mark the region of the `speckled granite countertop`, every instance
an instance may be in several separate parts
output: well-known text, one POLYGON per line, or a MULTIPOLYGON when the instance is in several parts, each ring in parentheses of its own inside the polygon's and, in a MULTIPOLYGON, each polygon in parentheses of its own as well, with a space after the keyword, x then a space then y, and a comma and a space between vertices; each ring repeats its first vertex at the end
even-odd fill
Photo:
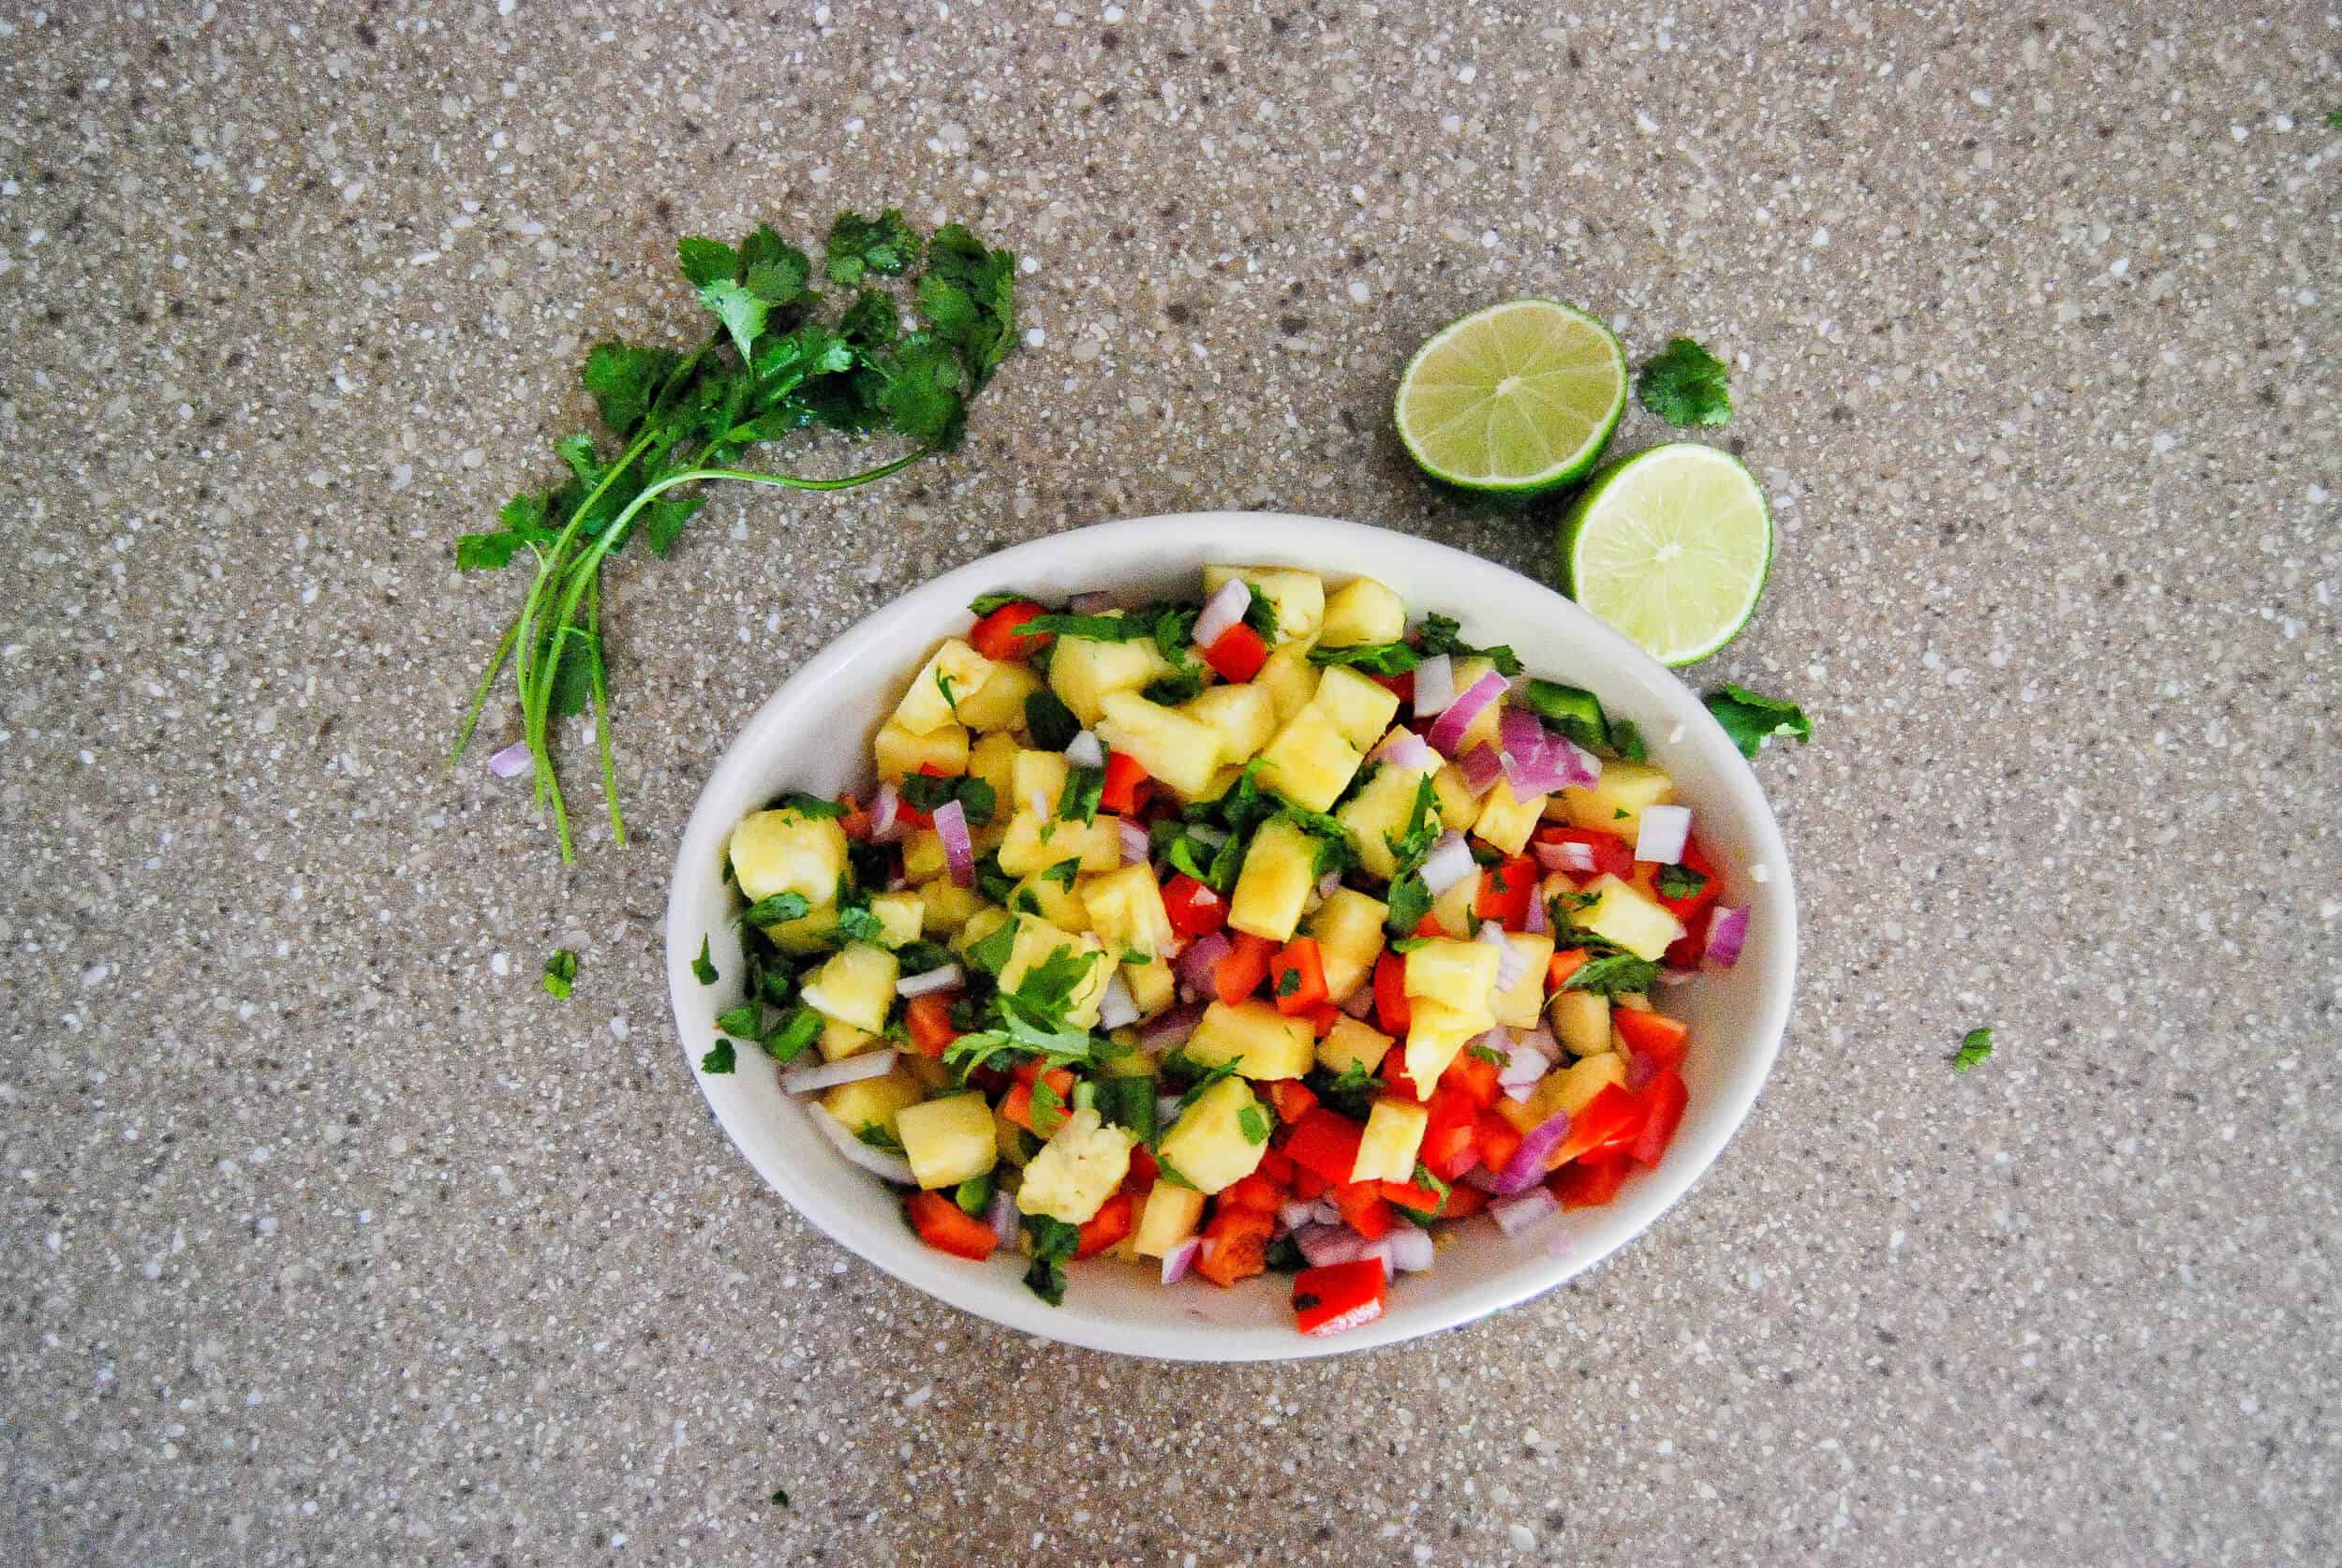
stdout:
POLYGON ((2324 7, 2042 9, 1471 7, 1450 26, 1398 4, 1013 6, 193 5, 6 7, 0 257, 7 604, 0 611, 0 1559, 25 1563, 2331 1563, 2342 1558, 2336 1290, 2342 766, 2336 761, 2342 229, 2342 27, 2324 7), (1684 331, 1731 352, 1743 412, 1728 429, 1779 502, 1785 546, 1761 617, 1713 672, 1802 699, 1818 739, 1761 764, 1798 854, 1809 937, 1792 1038, 1771 1087, 1724 1161, 1649 1237, 1566 1290, 1473 1328, 1368 1357, 1226 1370, 1140 1365, 1022 1340, 892 1285, 763 1191, 704 1112, 669 1033, 655 946, 666 857, 713 750, 830 629, 996 545, 1106 515, 1257 502, 1435 534, 1535 570, 1538 521, 1463 514, 1413 480, 1383 415, 1402 356, 1445 319, 1516 292, 1552 292, 1608 315, 1638 354, 1684 331), (832 504, 724 496, 674 560, 615 589, 625 787, 641 838, 562 871, 485 770, 437 763, 512 584, 457 581, 446 543, 545 466, 583 341, 685 331, 674 238, 887 201, 968 217, 1028 254, 1029 350, 956 458, 832 504), (576 998, 549 1004, 535 969, 563 941, 585 956, 576 998), (1963 1030, 1994 1022, 2000 1054, 1965 1078, 1945 1065, 1963 1030))

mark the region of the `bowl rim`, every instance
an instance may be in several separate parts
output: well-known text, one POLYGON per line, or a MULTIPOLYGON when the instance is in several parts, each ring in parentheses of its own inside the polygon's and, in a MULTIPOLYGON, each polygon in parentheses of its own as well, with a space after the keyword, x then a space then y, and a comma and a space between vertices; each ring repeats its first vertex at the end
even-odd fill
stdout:
MULTIPOLYGON (((1150 1359, 1210 1362, 1298 1359, 1372 1349, 1471 1323, 1542 1294, 1584 1272, 1651 1227, 1712 1165, 1745 1121, 1777 1061, 1793 1001, 1798 934, 1793 875, 1778 822, 1754 771, 1682 680, 1548 585, 1500 563, 1417 535, 1344 520, 1259 510, 1205 510, 1120 519, 1070 528, 978 557, 881 605, 809 657, 749 717, 712 768, 680 835, 665 917, 665 964, 678 1045, 718 1123, 758 1175, 818 1229, 882 1272, 956 1308, 1012 1329, 1086 1348, 1150 1359), (1051 1308, 1025 1291, 967 1293, 966 1263, 926 1248, 905 1227, 882 1236, 827 1199, 787 1161, 764 1159, 742 1128, 750 1113, 727 1106, 700 1065, 689 1014, 707 1009, 691 969, 704 932, 691 917, 734 822, 716 820, 719 799, 735 791, 793 713, 858 659, 898 658, 905 623, 917 625, 922 653, 979 592, 1045 576, 1073 551, 1093 561, 1101 588, 1143 569, 1165 532, 1193 537, 1195 568, 1220 561, 1319 563, 1312 568, 1340 579, 1344 542, 1419 555, 1431 570, 1491 577, 1604 651, 1596 667, 1571 671, 1606 698, 1624 685, 1676 721, 1668 748, 1698 747, 1724 775, 1750 825, 1766 880, 1750 887, 1749 906, 1768 935, 1742 961, 1761 970, 1739 1066, 1696 1132, 1688 1123, 1660 1163, 1593 1218, 1593 1236, 1571 1247, 1524 1250, 1513 1266, 1328 1339, 1208 1324, 1172 1311, 1143 1324, 1065 1307, 1051 1308)), ((808 1123, 805 1146, 834 1154, 808 1123)), ((1480 617, 1448 605, 1468 627, 1480 617)))

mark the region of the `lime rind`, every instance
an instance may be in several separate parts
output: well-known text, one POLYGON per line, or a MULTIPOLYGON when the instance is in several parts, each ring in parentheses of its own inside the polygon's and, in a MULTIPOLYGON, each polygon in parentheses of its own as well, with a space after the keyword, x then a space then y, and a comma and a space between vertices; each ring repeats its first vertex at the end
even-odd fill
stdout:
POLYGON ((1592 316, 1553 301, 1523 298, 1486 308, 1448 325, 1423 346, 1406 367, 1393 404, 1400 437, 1416 465, 1434 479, 1462 490, 1494 496, 1532 495, 1567 485, 1596 464, 1624 411, 1628 382, 1623 349, 1606 325, 1592 316))
POLYGON ((1669 668, 1693 664, 1727 645, 1749 622, 1768 579, 1775 539, 1770 510, 1756 479, 1737 457, 1698 443, 1676 442, 1640 451, 1609 466, 1570 504, 1556 536, 1557 563, 1564 593, 1669 668))

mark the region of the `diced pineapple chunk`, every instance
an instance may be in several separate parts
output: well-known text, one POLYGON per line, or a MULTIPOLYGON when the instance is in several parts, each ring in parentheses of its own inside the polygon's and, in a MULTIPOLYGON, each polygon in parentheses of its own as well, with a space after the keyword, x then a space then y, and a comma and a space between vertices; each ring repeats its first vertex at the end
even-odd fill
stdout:
POLYGON ((1671 803, 1674 797, 1673 780, 1654 766, 1620 761, 1606 762, 1593 787, 1566 789, 1560 793, 1566 819, 1575 826, 1612 834, 1632 844, 1638 837, 1642 811, 1649 806, 1671 803))
POLYGON ((1196 1232, 1207 1198, 1200 1191, 1160 1180, 1149 1190, 1134 1233, 1134 1251, 1141 1257, 1164 1257, 1196 1232))
POLYGON ((1626 1060, 1615 1053, 1605 1053, 1585 1058, 1558 1072, 1561 1082, 1555 1093, 1554 1109, 1577 1116, 1603 1087, 1610 1086, 1624 1087, 1626 1060))
POLYGON ((1362 753, 1371 747, 1383 734, 1397 712, 1399 699, 1395 693, 1346 666, 1331 666, 1324 669, 1311 704, 1324 711, 1341 734, 1362 753))
POLYGON ((1041 681, 1029 665, 1013 661, 994 663, 983 685, 972 693, 957 690, 956 720, 976 732, 988 735, 1024 729, 1027 699, 1041 688, 1041 681))
POLYGON ((1221 738, 1220 757, 1233 761, 1248 760, 1271 739, 1279 720, 1275 701, 1267 688, 1253 683, 1215 685, 1181 705, 1178 711, 1212 729, 1221 738))
POLYGON ((1334 814, 1349 832, 1351 842, 1364 871, 1387 880, 1398 868, 1390 843, 1402 838, 1413 822, 1416 798, 1425 774, 1387 764, 1380 765, 1371 778, 1334 814))
POLYGON ((1685 934, 1685 928, 1668 909, 1615 875, 1604 874, 1583 891, 1593 898, 1592 903, 1567 911, 1572 924, 1604 938, 1641 958, 1654 961, 1663 956, 1668 947, 1685 934))
POLYGON ((821 1103, 827 1112, 852 1132, 858 1134, 873 1127, 896 1137, 898 1113, 925 1099, 922 1086, 899 1064, 884 1075, 833 1087, 823 1094, 821 1103))
POLYGON ((1511 1028, 1529 1029, 1535 1028, 1544 996, 1544 985, 1555 942, 1549 934, 1507 932, 1506 943, 1521 962, 1520 978, 1510 989, 1499 991, 1493 1010, 1498 1023, 1511 1028))
POLYGON ((1151 1018, 1170 1008, 1177 997, 1174 969, 1166 959, 1157 956, 1139 964, 1123 963, 1120 969, 1123 980, 1142 1018, 1151 1018))
POLYGON ((879 1047, 882 1042, 882 1036, 834 1017, 824 1017, 817 1043, 824 1060, 835 1061, 879 1047))
POLYGON ((1276 818, 1258 829, 1247 849, 1230 902, 1227 924, 1238 930, 1282 943, 1291 938, 1315 883, 1318 840, 1289 821, 1276 818))
POLYGON ((1483 873, 1475 870, 1474 874, 1464 877, 1433 899, 1430 912, 1441 930, 1451 937, 1460 939, 1473 934, 1473 910, 1483 873))
POLYGON ((1073 637, 1058 638, 1051 656, 1049 677, 1051 688, 1084 725, 1094 726, 1104 711, 1104 699, 1111 692, 1132 691, 1173 672, 1150 638, 1113 643, 1073 637))
POLYGON ((992 1169, 998 1161, 999 1147, 992 1112, 981 1093, 965 1093, 908 1106, 897 1113, 895 1130, 920 1187, 930 1190, 956 1185, 992 1169))
MULTIPOLYGON (((996 793, 995 821, 1002 821, 1016 804, 1013 787, 1015 760, 1020 749, 1013 736, 1003 733, 989 733, 975 741, 971 747, 969 764, 969 774, 989 786, 996 793)), ((1002 669, 1022 667, 1002 665, 1002 669)))
POLYGON ((1084 879, 1078 884, 1088 914, 1088 925, 1110 949, 1118 954, 1134 952, 1150 955, 1164 952, 1170 945, 1174 933, 1150 865, 1140 864, 1084 879))
POLYGON ((730 836, 727 852, 735 881, 744 896, 752 903, 785 893, 796 893, 814 902, 830 902, 847 865, 847 840, 836 818, 810 819, 792 809, 753 812, 735 825, 730 836))
POLYGON ((802 1000, 825 1015, 873 1032, 883 1031, 901 969, 894 954, 882 947, 854 941, 804 979, 801 989, 802 1000))
POLYGON ((1409 998, 1428 998, 1463 1013, 1488 1013, 1490 1007, 1500 959, 1494 948, 1487 943, 1448 939, 1430 939, 1404 955, 1404 992, 1409 998))
POLYGON ((1315 1048, 1319 1066, 1339 1076, 1355 1064, 1365 1073, 1373 1074, 1394 1043, 1392 1037, 1383 1034, 1363 1022, 1343 1015, 1315 1048))
POLYGON ((946 726, 967 722, 956 710, 956 703, 979 691, 995 666, 960 638, 952 638, 942 643, 912 680, 895 712, 892 724, 913 735, 925 735, 946 726))
POLYGON ((1412 1181, 1418 1150, 1428 1127, 1428 1107, 1388 1097, 1378 1099, 1370 1113, 1350 1179, 1356 1181, 1380 1180, 1405 1182, 1412 1181))
POLYGON ((1443 827, 1448 831, 1466 832, 1478 816, 1481 802, 1472 792, 1457 764, 1448 762, 1441 765, 1434 775, 1434 784, 1443 827))
POLYGON ((1404 1059, 1407 1074, 1418 1086, 1433 1085, 1466 1044, 1495 1026, 1485 1004, 1475 1011, 1457 1010, 1429 997, 1412 1000, 1404 1059))
POLYGON ((1311 705, 1293 715, 1260 754, 1265 764, 1257 777, 1260 787, 1282 794, 1312 811, 1328 811, 1356 775, 1363 760, 1361 751, 1341 734, 1326 712, 1311 705))
POLYGON ((1316 573, 1297 569, 1207 566, 1204 571, 1204 592, 1207 599, 1228 581, 1240 579, 1259 588, 1274 608, 1278 622, 1278 642, 1312 642, 1324 619, 1327 601, 1323 581, 1316 573))
POLYGON ((1036 821, 1029 811, 1020 811, 1012 819, 997 851, 1001 868, 1007 876, 1021 877, 1044 871, 1073 858, 1081 871, 1104 871, 1121 865, 1121 848, 1117 818, 1102 815, 1086 824, 1075 820, 1036 821))
POLYGON ((899 783, 906 777, 923 771, 934 771, 954 777, 967 772, 970 754, 969 731, 956 724, 948 723, 922 735, 908 731, 890 719, 877 733, 872 747, 881 779, 899 783))
POLYGON ((1099 738, 1115 750, 1128 753, 1151 776, 1183 794, 1193 795, 1206 787, 1222 762, 1221 738, 1217 730, 1178 710, 1149 702, 1133 690, 1106 693, 1095 728, 1099 738))
POLYGON ((1126 1129, 1103 1125, 1095 1109, 1076 1109, 1026 1166, 1016 1195, 1017 1206, 1026 1213, 1045 1215, 1077 1225, 1092 1219, 1127 1175, 1134 1137, 1126 1129))
POLYGON ((1079 890, 1042 872, 1024 877, 1012 891, 1007 902, 1012 909, 1041 919, 1067 933, 1082 930, 1090 925, 1089 915, 1079 890))
POLYGON ((869 910, 881 925, 881 943, 889 949, 901 947, 920 938, 924 922, 924 906, 916 892, 907 892, 874 895, 869 901, 869 910))
POLYGON ((834 896, 813 901, 807 915, 795 921, 763 926, 768 938, 785 954, 805 954, 825 950, 832 944, 837 923, 837 910, 834 896))
POLYGON ((930 938, 948 938, 959 931, 969 918, 986 906, 980 894, 972 888, 961 888, 945 878, 939 877, 919 884, 915 891, 922 907, 922 935, 930 938))
POLYGON ((1208 1088, 1159 1140, 1159 1161, 1203 1193, 1216 1193, 1255 1171, 1267 1148, 1267 1132, 1276 1118, 1261 1106, 1248 1080, 1233 1074, 1208 1088))
POLYGON ((1315 692, 1321 670, 1306 658, 1310 644, 1290 641, 1277 645, 1253 681, 1270 693, 1278 722, 1284 723, 1309 703, 1315 692))
POLYGON ((1611 1027, 1611 1004, 1600 994, 1581 989, 1564 989, 1555 993, 1547 1007, 1548 1016, 1557 1041, 1575 1057, 1597 1056, 1610 1049, 1611 1027))
POLYGON ((1197 1065, 1209 1069, 1234 1060, 1238 1075, 1257 1081, 1303 1077, 1314 1061, 1313 1031, 1307 1018, 1286 1016, 1267 1001, 1253 999, 1231 1005, 1215 999, 1208 1008, 1182 1050, 1197 1065))
POLYGON ((1509 780, 1500 777, 1483 799, 1472 832, 1485 842, 1509 855, 1519 855, 1537 821, 1548 797, 1539 793, 1522 801, 1515 795, 1509 780))
POLYGON ((1023 748, 1016 752, 1010 770, 1010 786, 1005 795, 1008 809, 1046 820, 1056 816, 1071 769, 1061 753, 1023 748))
POLYGON ((1329 999, 1337 1004, 1347 1000, 1368 978, 1385 945, 1384 923, 1388 915, 1388 905, 1365 894, 1346 887, 1338 889, 1324 900, 1308 919, 1308 932, 1317 939, 1329 999))
POLYGON ((1071 950, 1078 955, 1098 954, 1068 996, 1064 1019, 1076 1028, 1087 1028, 1096 1023, 1099 1006, 1113 969, 1095 938, 1086 933, 1071 935, 1031 916, 1018 916, 1016 935, 998 977, 1000 989, 1008 993, 1017 989, 1026 976, 1061 952, 1071 950))
POLYGON ((1401 641, 1405 631, 1405 608, 1399 595, 1377 581, 1358 577, 1327 598, 1318 641, 1327 646, 1353 646, 1401 641))

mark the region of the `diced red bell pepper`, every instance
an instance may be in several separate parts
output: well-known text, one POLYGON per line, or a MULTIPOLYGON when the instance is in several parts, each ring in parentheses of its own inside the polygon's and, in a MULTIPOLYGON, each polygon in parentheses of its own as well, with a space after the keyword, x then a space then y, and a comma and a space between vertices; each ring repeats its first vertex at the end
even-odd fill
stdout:
POLYGON ((1185 873, 1177 873, 1164 887, 1163 895, 1166 912, 1174 930, 1186 937, 1198 937, 1219 930, 1224 923, 1227 911, 1227 901, 1211 888, 1185 873))
POLYGON ((1134 814, 1140 809, 1150 789, 1149 776, 1136 759, 1126 752, 1109 750, 1106 754, 1099 808, 1117 814, 1134 814))
POLYGON ((1290 1157, 1278 1148, 1272 1147, 1264 1150, 1257 1173, 1280 1187, 1289 1188, 1293 1183, 1296 1168, 1290 1157))
POLYGON ((968 643, 986 658, 996 661, 1019 660, 1046 646, 1053 640, 1050 632, 1022 632, 1023 624, 1046 613, 1045 607, 1032 601, 1020 600, 1002 605, 979 619, 969 634, 968 643))
POLYGON ((1327 993, 1319 944, 1314 938, 1297 935, 1276 952, 1269 964, 1270 994, 1279 1012, 1289 1016, 1307 1013, 1325 1002, 1327 993))
POLYGON ((1134 1226, 1134 1204, 1131 1195, 1118 1191, 1107 1199, 1093 1217, 1080 1226, 1078 1242, 1074 1255, 1076 1260, 1089 1258, 1115 1245, 1130 1234, 1134 1226))
POLYGON ((1274 1214, 1242 1207, 1221 1207, 1205 1230, 1193 1266, 1197 1274, 1225 1288, 1266 1270, 1266 1251, 1276 1223, 1274 1214))
POLYGON ((1160 1175, 1159 1166, 1149 1147, 1143 1141, 1132 1146, 1129 1170, 1120 1184, 1120 1191, 1135 1195, 1146 1193, 1156 1184, 1160 1175))
MULTIPOLYGON (((927 828, 932 826, 932 814, 912 805, 907 797, 899 801, 897 811, 898 821, 913 827, 927 828)), ((916 772, 922 776, 936 777, 956 777, 938 763, 927 762, 920 765, 916 772)))
POLYGON ((1537 862, 1528 855, 1511 856, 1483 873, 1474 905, 1475 913, 1485 921, 1495 921, 1507 929, 1518 930, 1524 926, 1531 901, 1536 895, 1540 872, 1537 862))
POLYGON ((1546 844, 1577 843, 1587 847, 1594 863, 1593 872, 1567 873, 1580 877, 1608 874, 1626 880, 1632 875, 1634 865, 1633 847, 1615 834, 1594 830, 1548 825, 1537 830, 1534 836, 1535 842, 1546 844))
POLYGON ((1347 1184, 1351 1179, 1364 1130, 1363 1125, 1321 1105, 1311 1108, 1293 1126, 1283 1150, 1298 1169, 1312 1172, 1328 1184, 1347 1184))
POLYGON ((1583 949, 1566 949, 1555 953, 1549 960, 1546 986, 1549 995, 1564 988, 1569 977, 1589 961, 1587 954, 1583 949))
POLYGON ((1689 1028, 1682 1021, 1656 1012, 1645 1012, 1619 1006, 1612 1011, 1612 1026, 1637 1062, 1651 1061, 1657 1067, 1672 1067, 1681 1062, 1686 1049, 1689 1028))
POLYGON ((1403 1036, 1410 1025, 1411 1008, 1404 990, 1404 961, 1401 955, 1386 951, 1377 957, 1373 977, 1375 1011, 1382 1032, 1395 1036, 1403 1036))
POLYGON ((1627 1159, 1612 1152, 1571 1162, 1554 1174, 1546 1184, 1565 1211, 1605 1205, 1615 1196, 1627 1172, 1627 1159))
POLYGON ((1332 1185, 1327 1178, 1308 1167, 1296 1164, 1290 1183, 1296 1200, 1309 1201, 1322 1196, 1332 1185))
POLYGON ((1700 910, 1685 921, 1685 934, 1668 946, 1661 961, 1666 967, 1678 969, 1698 969, 1703 963, 1710 929, 1716 908, 1712 905, 1700 910))
POLYGON ((1414 700, 1416 677, 1413 670, 1401 673, 1388 675, 1369 673, 1367 677, 1398 696, 1402 703, 1411 707, 1414 700))
POLYGON ((1274 1214, 1285 1201, 1285 1193, 1279 1186, 1255 1171, 1222 1191, 1216 1200, 1222 1208, 1253 1208, 1274 1214))
POLYGON ((1328 1001, 1311 1009, 1308 1014, 1315 1039, 1322 1041, 1327 1038, 1339 1024, 1342 1016, 1341 1013, 1328 1001))
POLYGON ((1501 1116, 1491 1111, 1483 1111, 1475 1121, 1475 1139, 1482 1165, 1491 1172, 1501 1172, 1511 1160, 1523 1139, 1523 1134, 1501 1116))
POLYGON ((907 1218, 919 1236, 929 1246, 963 1258, 981 1260, 988 1257, 998 1245, 998 1238, 989 1224, 964 1212, 951 1197, 940 1191, 925 1191, 912 1194, 905 1205, 907 1218))
POLYGON ((1388 1281, 1381 1260, 1370 1258, 1301 1270, 1295 1277, 1292 1297, 1299 1331, 1312 1336, 1327 1336, 1364 1325, 1382 1316, 1387 1302, 1388 1281))
POLYGON ((905 1024, 912 1046, 923 1056, 940 1059, 949 1045, 960 1036, 951 1022, 949 1012, 957 993, 929 993, 909 999, 905 1006, 905 1024))
POLYGON ((1057 1099, 1057 1104, 1035 1110, 1033 1079, 1025 1076, 1026 1068, 1038 1068, 1038 1063, 1029 1062, 1018 1068, 1018 1080, 998 1104, 1001 1117, 1045 1140, 1062 1126, 1069 1114, 1067 1106, 1075 1080, 1070 1069, 1054 1068, 1034 1075, 1046 1084, 1057 1099))
POLYGON ((1442 1180, 1453 1182, 1482 1161, 1477 1139, 1477 1109, 1464 1094, 1444 1087, 1434 1091, 1430 1100, 1426 1131, 1417 1156, 1421 1163, 1442 1180))
POLYGON ((1406 1208, 1427 1217, 1442 1213, 1442 1198, 1438 1190, 1410 1182, 1384 1180, 1379 1183, 1379 1191, 1383 1198, 1392 1206, 1406 1208))
POLYGON ((873 821, 870 812, 861 806, 854 795, 849 793, 839 797, 839 804, 845 807, 845 814, 838 819, 840 829, 851 841, 867 843, 873 830, 873 821))
POLYGON ((1267 648, 1262 638, 1249 627, 1240 622, 1230 627, 1203 652, 1203 657, 1223 678, 1233 683, 1249 682, 1267 661, 1267 648))
POLYGON ((1687 1105, 1687 1090, 1674 1066, 1663 1067, 1641 1090, 1642 1122, 1635 1140, 1625 1148, 1629 1157, 1646 1168, 1655 1167, 1679 1127, 1687 1105))
POLYGON ((1422 1104, 1430 1098, 1406 1072, 1404 1061, 1405 1053, 1403 1043, 1395 1043, 1387 1050, 1377 1070, 1377 1074, 1385 1085, 1385 1092, 1392 1097, 1422 1104))
POLYGON ((1271 958, 1278 945, 1269 939, 1243 932, 1234 933, 1231 952, 1221 960, 1214 972, 1214 987, 1221 1002, 1232 1006, 1253 996, 1267 978, 1271 958))
POLYGON ((1388 1232, 1395 1219, 1389 1204, 1382 1195, 1378 1181, 1344 1183, 1332 1188, 1327 1196, 1340 1211, 1345 1222, 1369 1240, 1378 1239, 1388 1232))
POLYGON ((1643 1107, 1635 1096, 1614 1084, 1606 1084, 1572 1119, 1566 1136, 1547 1161, 1547 1170, 1553 1170, 1572 1160, 1632 1143, 1640 1130, 1643 1107))
POLYGON ((1443 1219, 1463 1219, 1481 1212, 1488 1206, 1489 1195, 1478 1189, 1466 1184, 1460 1183, 1450 1186, 1445 1207, 1440 1214, 1443 1219))
MULTIPOLYGON (((1271 1102, 1281 1122, 1287 1124, 1297 1123, 1318 1102, 1315 1094, 1297 1079, 1273 1080, 1268 1087, 1271 1102)), ((1265 1169, 1268 1159, 1265 1154, 1263 1164, 1265 1169)))
POLYGON ((1444 1087, 1454 1088, 1465 1095, 1476 1106, 1484 1109, 1494 1104, 1502 1092, 1498 1080, 1500 1068, 1469 1047, 1458 1054, 1442 1074, 1439 1082, 1444 1087))
POLYGON ((1682 922, 1688 925, 1694 917, 1715 904, 1720 897, 1723 884, 1716 872, 1716 867, 1696 838, 1687 836, 1681 863, 1685 869, 1698 873, 1706 879, 1700 889, 1687 896, 1673 897, 1658 890, 1654 879, 1653 896, 1682 922))

